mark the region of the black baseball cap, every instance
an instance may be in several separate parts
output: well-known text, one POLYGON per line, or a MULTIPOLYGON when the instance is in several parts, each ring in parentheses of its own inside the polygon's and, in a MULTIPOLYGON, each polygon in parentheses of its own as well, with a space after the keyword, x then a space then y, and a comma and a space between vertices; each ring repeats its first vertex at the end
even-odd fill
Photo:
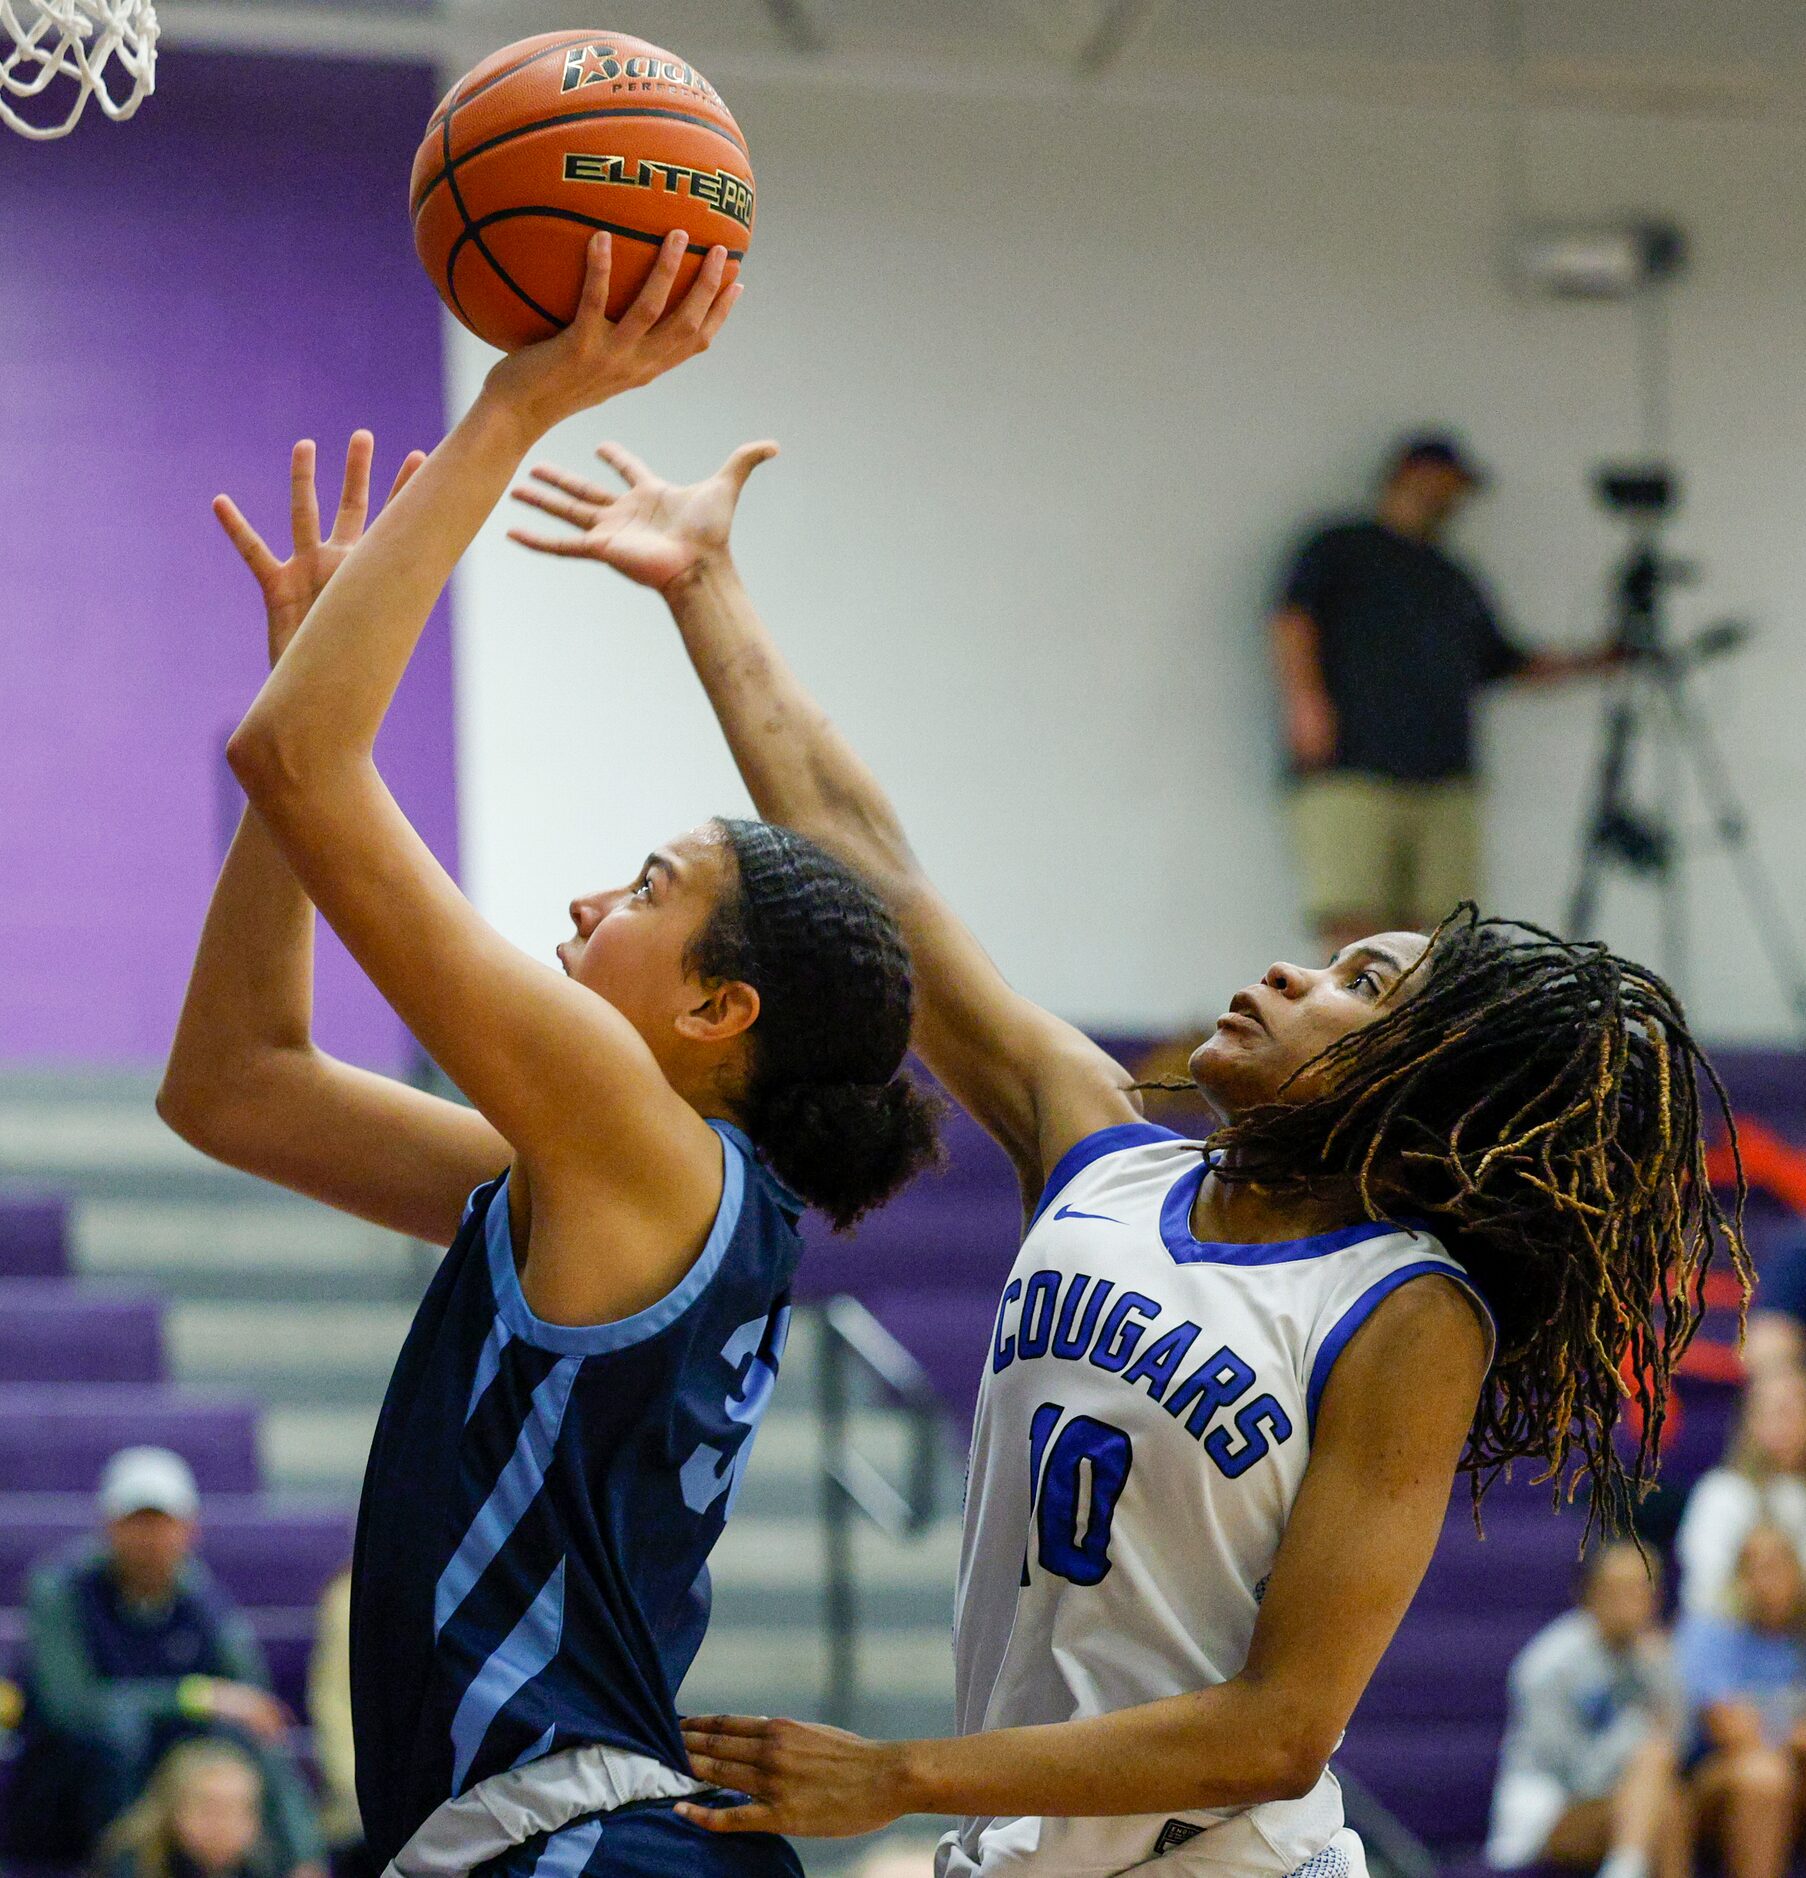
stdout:
POLYGON ((1484 487, 1489 480, 1488 472, 1469 455, 1460 439, 1450 432, 1425 431, 1408 435, 1399 442, 1392 455, 1388 474, 1395 474, 1408 466, 1423 464, 1437 465, 1457 472, 1473 487, 1484 487))

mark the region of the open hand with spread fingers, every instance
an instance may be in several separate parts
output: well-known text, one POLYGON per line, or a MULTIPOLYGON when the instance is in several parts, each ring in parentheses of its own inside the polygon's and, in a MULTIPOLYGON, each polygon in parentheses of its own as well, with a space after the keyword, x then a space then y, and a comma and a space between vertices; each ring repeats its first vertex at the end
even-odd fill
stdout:
POLYGON ((717 1833, 770 1832, 808 1836, 848 1836, 874 1831, 910 1810, 904 1761, 905 1744, 873 1741, 836 1728, 763 1717, 711 1716, 686 1719, 681 1726, 692 1769, 698 1779, 751 1796, 747 1804, 716 1808, 685 1802, 675 1810, 691 1822, 717 1833))
POLYGON ((778 445, 769 441, 742 444, 712 476, 693 485, 671 485, 619 444, 603 443, 596 453, 617 472, 627 488, 614 491, 546 463, 533 467, 532 482, 514 488, 514 499, 573 526, 575 535, 548 535, 516 527, 509 531, 510 538, 541 553, 595 559, 662 593, 705 565, 727 560, 731 527, 740 494, 755 467, 778 454, 778 445))
MULTIPOLYGON (((374 439, 369 429, 359 429, 350 438, 338 509, 331 532, 323 537, 316 485, 316 449, 313 440, 297 441, 291 454, 291 553, 281 562, 229 495, 216 495, 212 511, 257 580, 266 609, 270 661, 274 664, 333 575, 363 535, 368 518, 374 439)), ((391 502, 425 461, 425 453, 415 450, 403 461, 388 495, 391 502)))

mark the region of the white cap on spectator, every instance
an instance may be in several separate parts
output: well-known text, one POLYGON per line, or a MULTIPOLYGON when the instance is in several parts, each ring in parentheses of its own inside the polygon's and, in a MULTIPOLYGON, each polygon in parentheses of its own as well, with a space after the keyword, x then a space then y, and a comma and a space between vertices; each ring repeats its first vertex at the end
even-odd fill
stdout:
POLYGON ((185 1460, 171 1450, 154 1446, 135 1446, 117 1452, 106 1465, 99 1488, 99 1505, 103 1517, 110 1522, 143 1510, 155 1510, 185 1521, 198 1517, 199 1499, 195 1479, 185 1460))

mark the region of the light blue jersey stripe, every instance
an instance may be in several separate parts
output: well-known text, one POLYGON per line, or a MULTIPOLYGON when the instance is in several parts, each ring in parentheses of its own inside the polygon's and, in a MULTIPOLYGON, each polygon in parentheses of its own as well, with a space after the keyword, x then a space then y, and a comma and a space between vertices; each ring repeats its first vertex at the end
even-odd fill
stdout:
POLYGON ((542 1486, 581 1360, 570 1356, 557 1362, 535 1391, 514 1451, 438 1582, 435 1594, 435 1639, 466 1598, 480 1576, 500 1552, 542 1486))
POLYGON ((497 1317, 480 1352, 466 1412, 466 1422, 472 1418, 483 1395, 498 1372, 502 1353, 512 1338, 511 1330, 497 1317))
POLYGON ((524 1766, 541 1759, 550 1753, 557 1732, 557 1723, 550 1723, 541 1736, 521 1752, 512 1765, 516 1767, 524 1766))
POLYGON ((527 1611, 475 1676, 454 1714, 450 1731, 454 1749, 453 1792, 462 1791, 466 1775, 493 1721, 507 1702, 552 1661, 560 1645, 563 1619, 565 1563, 562 1557, 527 1611))
POLYGON ((605 1817, 599 1816, 558 1831, 548 1839, 532 1869, 531 1878, 575 1878, 583 1871, 600 1838, 605 1817))

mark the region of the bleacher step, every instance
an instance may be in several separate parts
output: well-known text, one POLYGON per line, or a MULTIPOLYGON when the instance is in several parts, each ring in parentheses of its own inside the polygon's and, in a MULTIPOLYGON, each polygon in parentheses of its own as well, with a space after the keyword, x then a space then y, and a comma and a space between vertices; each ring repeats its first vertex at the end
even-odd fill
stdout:
MULTIPOLYGON (((827 1667, 826 1643, 819 1632, 760 1626, 741 1621, 713 1625, 679 1697, 680 1710, 792 1714, 807 1719, 819 1713, 827 1667)), ((868 1729, 905 1729, 911 1733, 948 1732, 952 1721, 952 1663, 950 1639, 944 1627, 914 1626, 885 1629, 873 1626, 862 1632, 858 1654, 861 1689, 860 1721, 868 1729)))
POLYGON ((262 1188, 251 1198, 207 1201, 193 1198, 88 1196, 77 1202, 75 1228, 82 1270, 123 1280, 152 1279, 172 1297, 198 1301, 384 1303, 412 1304, 425 1285, 438 1251, 275 1189, 262 1188))
MULTIPOLYGON (((712 1555, 710 1569, 719 1599, 743 1591, 767 1594, 819 1588, 823 1572, 822 1537, 818 1522, 764 1516, 738 1508, 712 1555)), ((853 1528, 853 1553, 856 1577, 862 1593, 899 1589, 928 1589, 950 1608, 959 1555, 960 1524, 950 1516, 913 1539, 894 1540, 866 1523, 853 1528)), ((747 1492, 753 1491, 750 1469, 747 1492)))
POLYGON ((381 1397, 412 1318, 412 1307, 396 1303, 202 1302, 188 1299, 171 1306, 166 1323, 171 1362, 184 1377, 213 1386, 243 1387, 271 1405, 366 1407, 381 1397))
POLYGON ((380 1404, 372 1403, 324 1406, 294 1405, 267 1407, 260 1422, 259 1447, 265 1479, 272 1488, 283 1491, 341 1495, 354 1500, 360 1490, 380 1404))

